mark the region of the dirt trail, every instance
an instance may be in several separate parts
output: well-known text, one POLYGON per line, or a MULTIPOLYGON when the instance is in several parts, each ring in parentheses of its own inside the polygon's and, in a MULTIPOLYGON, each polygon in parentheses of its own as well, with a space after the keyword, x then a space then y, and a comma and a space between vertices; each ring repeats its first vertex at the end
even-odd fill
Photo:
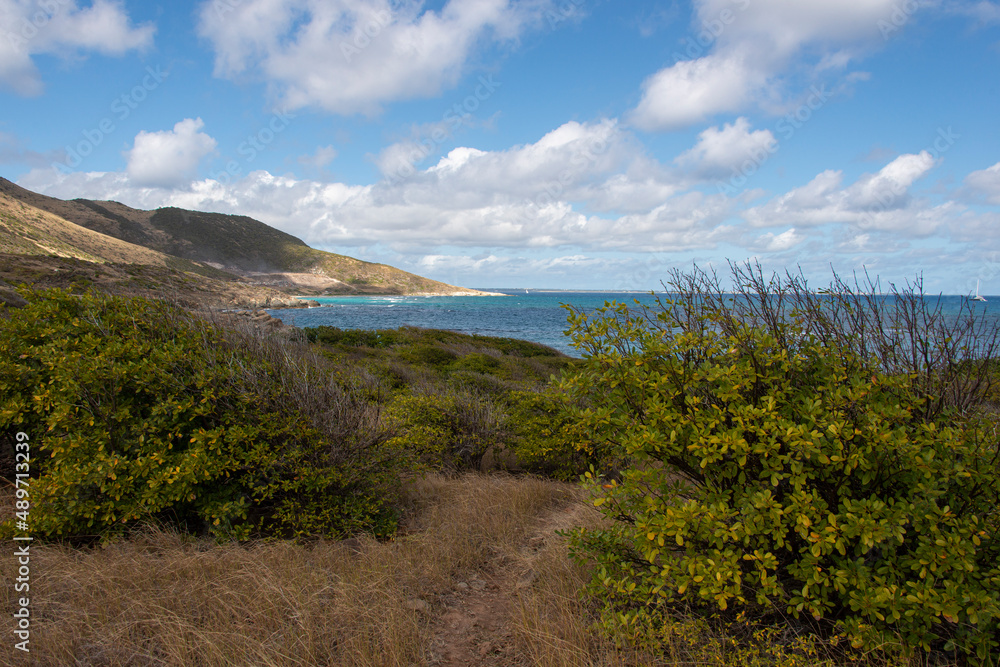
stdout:
POLYGON ((550 540, 559 539, 555 532, 578 525, 581 511, 587 508, 578 501, 567 501, 545 511, 537 517, 534 529, 529 532, 514 558, 500 556, 484 571, 466 581, 457 582, 451 591, 439 598, 445 607, 430 622, 434 635, 431 641, 428 662, 432 667, 466 667, 471 666, 514 667, 527 666, 531 662, 524 656, 520 655, 510 629, 511 614, 516 610, 518 591, 531 585, 535 578, 532 565, 537 555, 550 540))

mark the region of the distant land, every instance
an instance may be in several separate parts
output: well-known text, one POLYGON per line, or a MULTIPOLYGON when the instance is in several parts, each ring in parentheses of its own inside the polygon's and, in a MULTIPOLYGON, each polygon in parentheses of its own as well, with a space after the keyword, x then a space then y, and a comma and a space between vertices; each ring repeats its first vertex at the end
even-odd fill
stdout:
POLYGON ((25 283, 40 287, 90 286, 117 292, 154 296, 169 295, 191 307, 282 307, 304 303, 295 296, 392 295, 478 295, 487 293, 435 281, 383 264, 373 263, 311 248, 300 239, 246 216, 194 211, 170 207, 151 211, 135 209, 114 201, 62 200, 30 191, 0 177, 0 279, 11 285, 25 283))

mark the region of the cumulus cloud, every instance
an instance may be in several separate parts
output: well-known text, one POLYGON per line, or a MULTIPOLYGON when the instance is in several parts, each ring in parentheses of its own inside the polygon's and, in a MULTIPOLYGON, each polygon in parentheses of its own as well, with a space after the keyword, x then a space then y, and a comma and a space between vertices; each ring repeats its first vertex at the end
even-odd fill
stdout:
POLYGON ((142 131, 135 137, 133 149, 126 152, 127 162, 127 174, 131 182, 139 186, 164 187, 176 187, 188 183, 195 175, 202 159, 215 151, 216 140, 200 131, 204 125, 201 118, 180 120, 171 131, 150 132, 142 131))
POLYGON ((679 166, 705 178, 716 178, 728 176, 749 158, 762 162, 761 156, 765 156, 774 151, 777 141, 770 130, 761 130, 751 131, 749 122, 745 117, 741 117, 731 124, 727 123, 722 127, 711 127, 700 133, 697 144, 691 149, 681 154, 675 161, 679 166))
POLYGON ((911 186, 933 168, 935 160, 926 150, 918 154, 905 154, 898 157, 876 173, 863 175, 850 185, 843 186, 843 172, 828 170, 818 175, 806 185, 780 196, 761 206, 747 209, 742 216, 754 226, 763 227, 787 225, 816 226, 834 223, 851 225, 864 230, 905 232, 909 236, 926 236, 940 228, 956 211, 955 204, 948 203, 932 207, 914 198, 910 192, 911 186))
POLYGON ((612 250, 672 251, 713 246, 725 235, 721 225, 731 211, 725 196, 682 191, 676 175, 651 159, 613 120, 588 123, 568 122, 533 142, 493 152, 462 146, 403 179, 394 174, 379 182, 362 186, 327 183, 258 171, 227 184, 209 179, 191 181, 199 159, 215 147, 211 138, 201 132, 201 121, 186 119, 169 132, 145 132, 138 136, 125 173, 54 175, 39 171, 22 179, 25 185, 56 196, 112 198, 146 209, 169 205, 250 215, 325 247, 366 247, 380 244, 400 250, 426 252, 433 247, 555 248, 576 246, 612 250))
MULTIPOLYGON (((139 163, 120 173, 64 173, 41 168, 20 179, 22 186, 54 196, 113 199, 144 209, 168 206, 249 215, 297 236, 316 247, 385 261, 463 285, 474 275, 481 285, 510 283, 511 276, 571 276, 584 280, 593 275, 640 275, 627 288, 644 289, 653 269, 641 269, 634 257, 715 258, 722 247, 730 258, 746 253, 777 263, 825 272, 831 257, 839 255, 853 266, 914 267, 922 238, 947 239, 960 243, 996 238, 996 216, 973 212, 952 201, 934 205, 916 186, 937 164, 930 152, 899 155, 874 172, 848 180, 841 171, 827 170, 801 186, 748 209, 748 194, 707 193, 691 171, 720 169, 737 158, 726 148, 729 141, 742 148, 763 147, 769 137, 740 120, 702 133, 694 145, 673 162, 684 166, 664 165, 649 157, 631 134, 613 120, 586 123, 568 122, 529 143, 491 152, 463 145, 401 177, 391 174, 370 185, 351 185, 256 171, 228 182, 193 177, 198 157, 212 149, 199 120, 186 119, 169 132, 147 132, 132 152, 167 171, 135 174, 139 163)), ((968 175, 964 186, 992 192, 997 166, 968 175)))
POLYGON ((781 252, 786 251, 798 245, 805 240, 805 236, 796 232, 795 228, 791 228, 786 231, 779 234, 767 233, 752 239, 748 245, 753 250, 757 252, 781 252))
POLYGON ((875 174, 866 174, 845 191, 845 202, 853 210, 881 210, 905 208, 908 202, 908 191, 911 185, 933 168, 936 162, 928 151, 923 151, 919 154, 905 154, 898 157, 875 174))
POLYGON ((697 59, 680 62, 649 77, 643 84, 643 96, 638 106, 629 116, 629 121, 642 130, 671 130, 697 123, 714 114, 725 112, 733 112, 745 107, 753 89, 763 84, 761 73, 750 68, 741 55, 712 55, 697 59))
POLYGON ((633 125, 648 131, 670 130, 700 122, 718 113, 741 111, 755 105, 774 106, 783 88, 783 77, 791 70, 809 69, 814 77, 825 72, 842 70, 860 55, 884 41, 879 22, 892 21, 899 4, 898 0, 847 0, 835 3, 809 2, 790 0, 695 0, 695 23, 671 64, 649 77, 643 85, 643 97, 628 118, 633 125))
POLYGON ((20 95, 32 96, 42 94, 43 84, 32 57, 41 54, 52 54, 60 56, 74 56, 90 50, 107 55, 120 56, 132 50, 147 48, 151 46, 155 29, 150 23, 133 26, 121 3, 110 0, 95 0, 89 7, 78 7, 76 0, 60 0, 56 2, 46 2, 39 0, 0 0, 0 25, 4 26, 6 34, 4 39, 0 39, 0 84, 9 87, 20 95))
POLYGON ((973 200, 980 201, 995 205, 1000 205, 1000 161, 989 168, 970 173, 965 179, 965 191, 973 200))
POLYGON ((438 11, 423 8, 420 2, 391 2, 387 0, 246 0, 240 3, 204 2, 199 14, 198 31, 215 49, 215 74, 222 77, 235 77, 249 73, 272 83, 282 106, 293 109, 312 105, 337 114, 376 114, 385 102, 434 96, 456 83, 471 55, 480 43, 504 43, 515 39, 532 26, 539 25, 552 6, 551 0, 450 0, 438 11))

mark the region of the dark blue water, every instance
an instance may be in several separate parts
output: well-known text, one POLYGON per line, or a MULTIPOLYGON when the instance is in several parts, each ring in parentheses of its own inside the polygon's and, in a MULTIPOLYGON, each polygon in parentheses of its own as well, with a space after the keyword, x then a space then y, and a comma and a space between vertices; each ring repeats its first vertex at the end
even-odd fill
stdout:
MULTIPOLYGON (((654 299, 648 293, 610 292, 563 292, 490 289, 507 295, 492 297, 333 297, 316 299, 324 307, 305 309, 277 309, 267 311, 286 323, 300 327, 327 325, 347 329, 393 329, 404 326, 453 330, 461 333, 522 339, 545 344, 572 356, 580 356, 579 352, 570 346, 570 339, 564 333, 567 329, 567 312, 561 305, 569 304, 586 312, 601 307, 609 300, 632 304, 635 299, 651 305, 654 299)), ((942 305, 945 313, 957 312, 965 301, 964 296, 943 297, 942 305)), ((991 316, 990 307, 1000 316, 1000 298, 988 297, 990 302, 974 304, 977 310, 985 308, 991 316)))

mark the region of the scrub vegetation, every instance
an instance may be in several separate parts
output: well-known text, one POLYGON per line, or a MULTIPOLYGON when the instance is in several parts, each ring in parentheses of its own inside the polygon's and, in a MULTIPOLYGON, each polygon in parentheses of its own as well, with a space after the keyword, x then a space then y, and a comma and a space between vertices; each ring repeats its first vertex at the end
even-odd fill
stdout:
MULTIPOLYGON (((375 331, 259 328, 246 319, 198 314, 156 299, 20 289, 25 306, 0 308, 0 463, 5 483, 0 529, 8 546, 14 533, 15 434, 24 432, 31 442, 32 664, 267 665, 932 665, 997 664, 1000 650, 1000 434, 997 429, 999 325, 975 309, 949 316, 915 284, 883 295, 878 283, 835 280, 828 291, 812 292, 798 275, 765 277, 756 266, 733 266, 730 289, 704 271, 671 274, 657 307, 610 303, 596 313, 569 312, 569 329, 582 360, 528 342, 412 328, 375 331)), ((14 573, 3 566, 4 608, 15 609, 14 573)))

